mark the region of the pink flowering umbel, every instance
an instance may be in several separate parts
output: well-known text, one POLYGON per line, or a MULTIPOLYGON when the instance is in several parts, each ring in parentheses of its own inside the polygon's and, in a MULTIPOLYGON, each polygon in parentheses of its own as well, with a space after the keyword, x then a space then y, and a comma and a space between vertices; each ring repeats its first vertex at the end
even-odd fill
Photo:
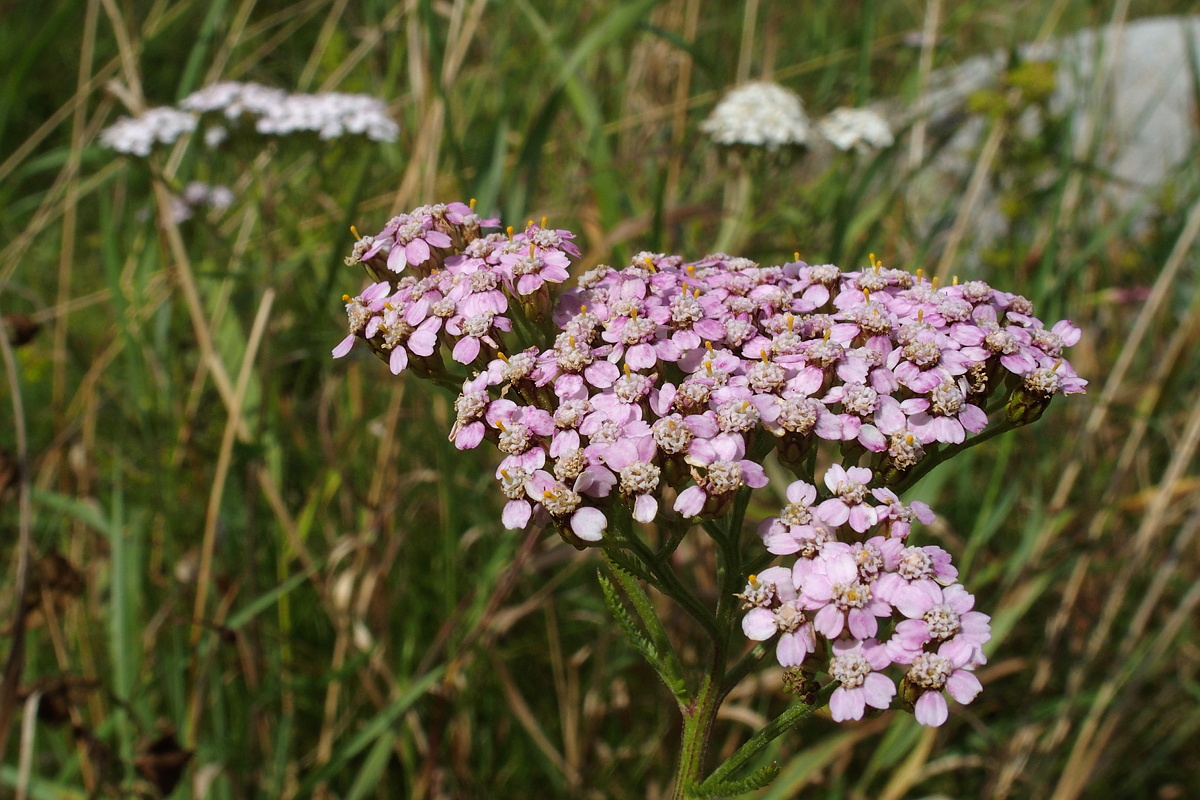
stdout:
MULTIPOLYGON (((928 470, 981 441, 1039 418, 1054 397, 1082 392, 1086 385, 1063 355, 1082 335, 1069 321, 1039 321, 1029 300, 976 281, 946 285, 876 262, 855 270, 795 261, 766 266, 722 253, 695 260, 643 251, 622 267, 573 268, 580 251, 571 232, 531 222, 519 231, 478 215, 471 204, 418 207, 359 239, 345 263, 364 267, 370 282, 357 296, 344 298, 349 325, 334 357, 369 349, 397 373, 409 372, 458 392, 450 438, 459 450, 490 442, 499 450, 497 527, 552 526, 571 546, 601 550, 612 578, 602 578, 606 599, 634 646, 648 659, 681 704, 685 752, 702 752, 723 694, 771 651, 802 700, 783 713, 796 720, 827 702, 834 721, 849 722, 897 708, 911 711, 922 725, 943 725, 957 704, 969 704, 982 689, 973 671, 985 662, 991 622, 960 582, 949 551, 921 539, 935 516, 926 504, 901 498, 928 470), (703 679, 691 681, 642 584, 676 601, 709 639, 703 679), (716 608, 681 578, 676 549, 689 534, 712 537, 718 566, 716 608), (754 524, 762 544, 743 542, 751 492, 772 492, 780 512, 754 524), (788 486, 770 486, 767 458, 796 476, 788 486), (728 635, 739 625, 749 646, 728 635)), ((678 781, 695 793, 716 795, 766 742, 760 739, 709 774, 702 759, 681 759, 678 781)))

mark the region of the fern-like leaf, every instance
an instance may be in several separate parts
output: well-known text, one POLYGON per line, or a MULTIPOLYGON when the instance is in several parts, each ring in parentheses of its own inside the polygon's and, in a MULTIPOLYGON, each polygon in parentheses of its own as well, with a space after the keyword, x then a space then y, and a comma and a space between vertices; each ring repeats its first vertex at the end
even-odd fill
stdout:
POLYGON ((689 797, 698 800, 715 800, 719 798, 725 798, 736 797, 763 788, 776 778, 780 771, 778 763, 773 762, 756 771, 744 779, 718 781, 709 786, 707 781, 693 788, 689 793, 689 797))
POLYGON ((607 607, 625 636, 644 658, 657 668, 659 667, 659 652, 655 646, 638 628, 620 598, 616 588, 608 578, 598 571, 597 575, 607 607))

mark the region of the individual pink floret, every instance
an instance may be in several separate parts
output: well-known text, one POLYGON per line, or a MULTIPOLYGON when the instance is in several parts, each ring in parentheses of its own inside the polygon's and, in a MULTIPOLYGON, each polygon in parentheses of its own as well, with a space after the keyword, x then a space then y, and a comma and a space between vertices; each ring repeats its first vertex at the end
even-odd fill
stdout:
POLYGON ((812 563, 811 569, 803 577, 800 600, 804 608, 817 611, 813 618, 815 630, 831 640, 839 637, 846 628, 854 638, 865 639, 875 636, 878 630, 878 619, 891 616, 891 606, 873 594, 871 585, 861 582, 855 558, 848 552, 848 546, 846 551, 823 551, 812 563))
POLYGON ((865 502, 867 495, 867 488, 872 476, 871 470, 859 467, 852 467, 847 470, 839 464, 834 464, 824 474, 824 484, 836 496, 821 503, 817 510, 817 515, 820 520, 831 526, 836 527, 849 522, 851 528, 861 534, 877 523, 878 517, 875 507, 865 502))
POLYGON ((916 654, 931 642, 941 644, 939 652, 959 663, 976 666, 987 662, 981 647, 991 638, 989 616, 972 610, 975 599, 958 583, 943 588, 929 581, 920 581, 910 585, 896 597, 895 607, 907 618, 897 624, 894 637, 888 644, 897 663, 911 663, 916 654))
POLYGON ((694 438, 688 449, 687 463, 693 466, 706 468, 706 474, 698 477, 698 483, 679 493, 673 509, 686 518, 700 516, 708 497, 719 497, 729 495, 744 485, 759 489, 767 484, 768 479, 761 465, 745 459, 745 444, 741 436, 722 433, 711 439, 694 438))
POLYGON ((861 720, 867 705, 877 709, 886 709, 897 691, 892 680, 878 671, 888 667, 890 662, 886 647, 873 639, 857 640, 842 638, 833 643, 834 654, 830 661, 828 672, 832 679, 840 683, 831 696, 829 703, 830 712, 834 721, 861 720))
POLYGON ((940 649, 938 653, 921 653, 917 655, 904 679, 905 683, 921 692, 914 705, 914 714, 919 724, 935 727, 944 724, 948 717, 948 708, 942 689, 954 699, 963 704, 970 704, 982 689, 982 685, 974 674, 966 669, 966 660, 948 658, 940 649))

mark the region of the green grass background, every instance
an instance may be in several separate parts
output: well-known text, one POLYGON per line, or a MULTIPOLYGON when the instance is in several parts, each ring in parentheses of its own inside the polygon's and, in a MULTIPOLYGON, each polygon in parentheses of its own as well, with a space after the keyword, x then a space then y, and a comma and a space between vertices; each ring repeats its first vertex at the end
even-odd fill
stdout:
MULTIPOLYGON (((1 392, 0 547, 6 652, 21 608, 16 584, 19 531, 26 524, 33 544, 25 648, 0 776, 0 795, 59 798, 155 796, 151 743, 170 730, 191 755, 175 798, 654 798, 668 792, 678 729, 671 697, 608 621, 594 575, 599 561, 549 538, 502 530, 489 452, 458 453, 446 440, 453 398, 363 357, 333 362, 328 351, 345 334, 341 294, 357 292, 363 276, 343 266, 353 223, 366 234, 411 205, 473 197, 513 225, 541 217, 579 232, 585 267, 648 249, 699 257, 713 248, 743 168, 752 184, 736 252, 772 264, 792 255, 859 268, 873 250, 890 266, 934 271, 961 206, 966 177, 933 208, 916 208, 905 195, 907 145, 866 160, 752 160, 741 167, 719 157, 697 128, 722 93, 740 78, 769 76, 801 94, 813 115, 886 97, 912 104, 921 90, 920 50, 903 42, 939 10, 935 69, 1043 36, 1189 8, 1186 2, 819 0, 813 2, 372 0, 80 0, 46 3, 0 2, 0 311, 40 323, 40 335, 15 351, 1 392), (215 153, 186 141, 147 160, 117 158, 96 135, 125 112, 123 98, 163 106, 216 79, 251 80, 290 90, 366 92, 387 99, 403 130, 397 144, 289 138, 264 147, 245 140, 215 153), (196 179, 235 186, 236 206, 175 226, 160 212, 168 192, 196 179), (26 448, 27 511, 14 470, 26 448)), ((1045 320, 1069 315, 1085 332, 1071 359, 1091 384, 1087 396, 1057 401, 1039 423, 969 453, 916 489, 942 516, 925 539, 950 548, 995 629, 981 697, 933 731, 896 712, 849 726, 815 718, 771 746, 783 774, 760 798, 1200 797, 1200 649, 1197 645, 1200 325, 1196 241, 1200 196, 1195 169, 1181 169, 1157 194, 1146 225, 1097 206, 1105 164, 1076 156, 1062 124, 1024 141, 1007 125, 1038 92, 1018 89, 977 99, 1000 129, 997 156, 986 164, 1011 232, 972 258, 970 216, 954 272, 1030 296, 1045 320)), ((769 668, 726 701, 716 747, 727 754, 789 701, 769 668)), ((670 630, 685 651, 697 632, 665 605, 670 630)), ((694 580, 704 586, 711 553, 697 539, 694 580)))

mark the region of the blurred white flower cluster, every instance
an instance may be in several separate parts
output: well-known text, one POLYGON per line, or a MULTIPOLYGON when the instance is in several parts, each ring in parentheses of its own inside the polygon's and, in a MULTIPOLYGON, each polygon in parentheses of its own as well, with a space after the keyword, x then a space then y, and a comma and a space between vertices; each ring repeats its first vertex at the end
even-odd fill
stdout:
POLYGON ((700 127, 719 145, 741 145, 766 148, 770 152, 782 147, 805 145, 810 133, 809 121, 800 98, 797 94, 777 84, 765 82, 750 82, 731 90, 717 105, 700 127))
POLYGON ((287 92, 258 84, 227 81, 210 85, 189 95, 180 102, 181 109, 201 114, 221 111, 229 120, 238 120, 244 113, 256 116, 266 116, 285 103, 289 97, 287 92))
MULTIPOLYGON (((777 84, 766 82, 750 82, 734 88, 724 96, 700 127, 717 145, 762 147, 769 151, 776 151, 782 147, 808 145, 812 131, 800 96, 777 84)), ((839 108, 815 124, 816 131, 841 151, 853 149, 859 152, 890 147, 894 141, 889 125, 877 112, 864 108, 839 108)))
POLYGON ((182 134, 195 130, 198 120, 194 115, 171 107, 153 108, 136 118, 124 117, 100 133, 100 140, 103 145, 118 152, 143 157, 148 156, 154 144, 173 144, 182 134))
MULTIPOLYGON (((324 141, 347 135, 361 135, 375 141, 396 141, 400 127, 388 113, 386 104, 382 100, 363 94, 328 93, 312 94, 287 92, 253 83, 221 82, 204 88, 183 99, 177 107, 154 108, 135 118, 124 117, 101 133, 101 143, 117 152, 146 157, 155 144, 172 144, 184 133, 194 131, 205 114, 221 114, 227 122, 236 122, 246 115, 255 118, 254 127, 258 134, 280 136, 304 132, 314 132, 324 141)), ((205 129, 204 140, 211 147, 215 147, 227 137, 226 125, 212 124, 205 129)))
POLYGON ((302 131, 316 132, 324 141, 345 135, 363 135, 374 141, 395 141, 399 132, 398 124, 389 116, 385 102, 368 95, 337 93, 306 94, 302 93, 289 94, 283 91, 253 83, 223 82, 202 89, 188 96, 180 104, 183 109, 201 114, 221 112, 230 120, 238 120, 245 114, 257 117, 254 128, 263 135, 286 135, 302 131))
POLYGON ((176 224, 190 219, 197 210, 209 209, 223 211, 233 204, 235 196, 231 188, 221 185, 211 185, 198 181, 193 181, 186 186, 181 196, 171 197, 170 213, 176 224))
POLYGON ((852 149, 861 152, 890 147, 895 141, 888 124, 880 114, 868 108, 853 108, 843 107, 835 110, 817 123, 817 127, 822 136, 840 150, 846 151, 852 149))

